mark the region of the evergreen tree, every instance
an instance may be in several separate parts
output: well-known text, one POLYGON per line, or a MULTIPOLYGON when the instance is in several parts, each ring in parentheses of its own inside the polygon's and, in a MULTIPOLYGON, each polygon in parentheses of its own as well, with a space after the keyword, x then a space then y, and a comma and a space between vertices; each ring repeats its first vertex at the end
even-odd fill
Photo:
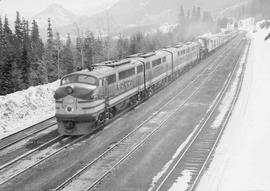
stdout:
POLYGON ((14 54, 15 59, 14 71, 16 74, 15 79, 14 77, 16 91, 17 90, 20 90, 26 87, 25 86, 23 83, 22 74, 23 76, 23 65, 22 61, 23 37, 23 24, 18 11, 16 13, 16 18, 14 28, 15 26, 15 30, 14 41, 12 44, 13 44, 15 53, 14 54))
POLYGON ((57 80, 58 76, 57 63, 57 50, 55 50, 53 39, 53 35, 50 18, 48 20, 47 37, 47 43, 45 53, 45 61, 47 66, 48 76, 48 80, 49 82, 53 82, 53 81, 57 80))
POLYGON ((223 19, 218 19, 217 21, 217 25, 219 29, 222 28, 226 28, 228 23, 229 23, 229 20, 226 18, 221 18, 223 19))
POLYGON ((128 45, 128 40, 123 38, 121 34, 120 33, 119 38, 117 41, 116 48, 117 52, 116 53, 116 57, 117 59, 121 59, 125 58, 128 54, 128 49, 129 43, 128 45))
POLYGON ((196 7, 194 5, 192 10, 192 14, 191 18, 192 16, 192 21, 196 21, 197 19, 196 7))
POLYGON ((103 40, 99 37, 95 39, 94 44, 94 52, 93 63, 96 63, 101 62, 105 60, 105 57, 103 53, 104 53, 104 49, 103 40))
MULTIPOLYGON (((4 62, 3 64, 3 28, 2 19, 0 16, 0 75, 1 73, 4 62)), ((0 85, 2 84, 2 80, 0 77, 0 85)), ((1 94, 1 89, 0 91, 0 96, 1 94)))
MULTIPOLYGON (((2 19, 0 15, 0 41, 1 43, 3 31, 3 28, 2 19)), ((0 45, 1 45, 1 44, 0 43, 0 45)))
POLYGON ((183 6, 181 5, 180 11, 179 14, 179 24, 180 26, 184 26, 185 24, 185 14, 183 6))
POLYGON ((95 46, 95 38, 92 32, 88 32, 85 39, 84 40, 84 45, 85 61, 85 67, 89 67, 93 64, 93 60, 95 51, 94 48, 95 50, 94 44, 95 46))
POLYGON ((48 22, 47 35, 47 46, 50 46, 51 49, 53 46, 53 35, 52 26, 50 18, 48 18, 48 22))
POLYGON ((202 21, 204 22, 208 22, 209 20, 208 12, 206 11, 203 12, 202 21))
POLYGON ((0 16, 0 68, 1 70, 2 61, 3 53, 2 55, 3 50, 3 46, 2 48, 3 42, 3 28, 2 19, 0 16))
POLYGON ((19 46, 22 46, 23 40, 23 35, 24 37, 23 30, 24 29, 23 22, 21 20, 19 12, 17 10, 16 14, 15 27, 15 35, 17 42, 19 46))
POLYGON ((198 22, 201 18, 201 10, 199 6, 197 9, 196 21, 197 20, 198 22))
POLYGON ((139 32, 137 33, 131 37, 129 50, 130 54, 135 54, 143 51, 141 50, 144 48, 142 48, 144 37, 142 33, 139 32))
POLYGON ((57 75, 59 79, 62 74, 62 64, 63 66, 62 61, 63 63, 62 58, 62 56, 63 44, 61 40, 59 32, 57 32, 56 35, 55 44, 54 42, 54 47, 57 53, 56 62, 57 60, 57 75))
POLYGON ((3 32, 5 37, 8 41, 12 41, 12 32, 9 26, 8 18, 5 16, 4 21, 3 32))
POLYGON ((31 40, 31 44, 33 56, 34 61, 35 60, 41 60, 42 58, 42 56, 44 52, 44 46, 39 34, 39 31, 37 23, 35 20, 33 20, 32 25, 31 35, 30 36, 31 40))
POLYGON ((83 68, 85 64, 84 63, 84 39, 80 37, 77 37, 76 40, 76 66, 77 70, 79 68, 83 68))
POLYGON ((190 20, 190 9, 188 9, 186 19, 189 20, 190 20))
POLYGON ((29 78, 30 70, 30 61, 31 63, 30 54, 31 48, 30 44, 29 29, 29 23, 24 18, 22 22, 23 28, 23 34, 22 49, 20 61, 18 64, 20 65, 19 69, 21 70, 22 76, 21 74, 22 78, 20 79, 21 85, 19 86, 23 89, 29 87, 30 82, 29 78))
POLYGON ((22 77, 21 81, 22 83, 21 85, 22 89, 26 89, 25 88, 29 87, 30 82, 29 82, 30 66, 30 60, 28 52, 26 45, 24 45, 22 52, 21 60, 22 70, 22 77))
POLYGON ((2 46, 2 52, 3 56, 2 59, 2 63, 0 73, 0 94, 3 95, 11 93, 15 90, 14 82, 13 77, 15 76, 13 70, 15 64, 14 55, 14 50, 12 46, 13 35, 11 30, 9 27, 9 23, 7 17, 4 18, 4 23, 2 31, 2 43, 1 48, 2 46))
POLYGON ((30 85, 34 86, 46 83, 48 83, 48 75, 47 71, 46 64, 43 59, 44 50, 44 46, 39 34, 39 31, 37 22, 34 20, 33 19, 32 25, 30 39, 31 37, 31 56, 30 75, 30 85))
POLYGON ((73 72, 74 64, 74 60, 72 54, 73 56, 71 49, 71 41, 70 34, 68 34, 66 43, 64 47, 63 54, 63 61, 62 72, 63 70, 64 74, 68 74, 72 72, 73 72))

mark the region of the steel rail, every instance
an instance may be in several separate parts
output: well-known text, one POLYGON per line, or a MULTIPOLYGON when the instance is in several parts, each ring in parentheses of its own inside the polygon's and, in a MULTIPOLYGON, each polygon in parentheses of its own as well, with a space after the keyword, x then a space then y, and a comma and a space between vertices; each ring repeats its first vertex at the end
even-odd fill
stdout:
MULTIPOLYGON (((200 127, 196 134, 185 149, 184 151, 173 166, 169 172, 162 181, 159 185, 155 190, 156 191, 162 190, 161 189, 172 174, 184 157, 191 147, 196 141, 202 131, 205 127, 211 117, 224 97, 230 84, 232 81, 233 77, 236 72, 237 66, 238 66, 238 62, 241 57, 241 54, 239 57, 235 59, 235 65, 233 71, 230 75, 223 87, 220 95, 216 102, 211 109, 206 115, 200 125, 200 127)), ((210 154, 209 158, 211 156, 210 154)), ((212 149, 213 151, 213 148, 212 149)))
MULTIPOLYGON (((203 171, 204 170, 206 166, 209 162, 210 157, 212 156, 214 151, 217 146, 218 142, 219 142, 226 127, 228 123, 233 111, 239 97, 241 90, 243 82, 244 77, 244 73, 242 73, 241 76, 241 78, 238 86, 237 89, 236 93, 233 99, 232 104, 224 121, 222 125, 222 128, 219 134, 218 135, 217 139, 214 144, 205 161, 196 178, 193 183, 190 187, 190 190, 194 190, 196 186, 197 185, 199 180, 202 175, 203 171)), ((248 43, 247 53, 249 51, 250 47, 250 40, 248 43)), ((244 63, 248 62, 247 61, 247 58, 246 56, 244 63)))
MULTIPOLYGON (((109 149, 107 150, 87 165, 81 169, 71 177, 64 182, 56 188, 54 189, 57 191, 62 189, 72 181, 100 159, 102 158, 111 151, 122 143, 135 132, 143 126, 146 122, 150 121, 150 119, 154 118, 160 111, 170 103, 178 96, 182 93, 196 81, 203 73, 209 69, 208 65, 203 71, 184 88, 172 98, 164 105, 157 111, 155 115, 151 116, 144 121, 137 127, 131 132, 119 141, 113 146, 109 149)), ((195 94, 210 77, 213 72, 216 71, 218 65, 220 64, 216 64, 216 68, 214 69, 200 86, 196 88, 195 92, 187 98, 183 104, 164 121, 150 134, 143 140, 132 150, 116 164, 107 171, 97 180, 87 189, 91 189, 93 187, 105 176, 114 168, 124 160, 131 154, 140 146, 152 135, 172 116, 174 115, 176 111, 177 111, 195 94)), ((225 52, 227 53, 231 51, 230 50, 231 46, 223 51, 222 54, 224 56, 225 52)), ((216 57, 214 58, 215 62, 220 59, 224 59, 224 57, 216 57)))
POLYGON ((32 136, 45 130, 48 129, 56 124, 56 122, 54 122, 51 124, 49 124, 42 128, 37 130, 38 131, 30 132, 32 134, 27 134, 27 130, 28 131, 32 129, 37 128, 37 126, 40 126, 50 120, 54 119, 54 117, 50 117, 52 118, 47 119, 36 124, 28 127, 19 131, 9 135, 1 139, 0 140, 0 151, 17 143, 23 140, 32 136), (21 137, 5 144, 5 142, 13 137, 17 136, 22 133, 26 133, 26 135, 21 137))
MULTIPOLYGON (((86 135, 79 137, 74 140, 66 145, 65 145, 52 153, 49 155, 43 158, 36 163, 30 166, 25 169, 24 169, 16 174, 15 174, 1 182, 0 181, 0 186, 8 182, 18 176, 34 167, 45 161, 49 159, 53 156, 67 148, 83 139, 90 135, 86 135)), ((1 171, 2 170, 7 167, 30 155, 31 154, 39 150, 40 149, 35 149, 35 151, 27 153, 21 157, 19 157, 10 162, 10 164, 7 164, 1 167, 1 171)), ((57 140, 58 139, 62 140, 63 138, 63 136, 59 136, 57 137, 46 144, 52 143, 52 142, 57 140)), ((45 147, 45 145, 44 145, 40 147, 45 147)), ((69 137, 70 139, 73 137, 69 137)))

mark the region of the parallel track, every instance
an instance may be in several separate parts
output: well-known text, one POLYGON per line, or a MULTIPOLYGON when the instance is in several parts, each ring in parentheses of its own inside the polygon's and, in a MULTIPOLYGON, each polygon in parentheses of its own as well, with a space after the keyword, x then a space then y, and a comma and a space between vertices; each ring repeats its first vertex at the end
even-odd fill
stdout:
POLYGON ((57 124, 56 123, 55 117, 51 117, 51 118, 45 120, 29 127, 21 130, 15 133, 0 139, 0 151, 17 143, 32 136, 45 130, 57 124))
POLYGON ((37 148, 26 153, 21 156, 18 157, 6 164, 0 167, 0 172, 4 171, 0 176, 0 186, 10 181, 16 177, 29 170, 45 161, 49 159, 53 156, 67 148, 76 143, 82 140, 88 136, 90 135, 84 135, 86 136, 81 136, 64 138, 64 136, 59 136, 42 145, 37 148), (46 155, 42 157, 36 162, 32 164, 24 165, 23 169, 18 168, 18 166, 16 166, 16 164, 28 159, 29 158, 34 154, 39 152, 43 149, 61 143, 59 142, 64 140, 65 138, 67 143, 61 146, 60 148, 56 149, 48 155, 46 155), (10 176, 5 176, 6 171, 13 171, 17 172, 15 173, 10 176))
MULTIPOLYGON (((157 191, 161 190, 165 190, 169 189, 169 185, 165 184, 173 181, 169 179, 174 175, 179 176, 179 169, 183 171, 186 170, 191 172, 191 177, 188 183, 189 187, 186 189, 193 191, 198 183, 199 180, 202 175, 205 168, 209 163, 209 159, 211 158, 216 147, 221 138, 221 137, 228 122, 241 89, 242 84, 243 80, 243 71, 241 76, 236 92, 229 110, 223 122, 221 127, 217 129, 212 129, 207 127, 207 124, 218 107, 225 95, 233 78, 233 77, 236 72, 238 60, 237 61, 233 71, 230 76, 228 80, 224 85, 222 92, 219 97, 217 101, 209 113, 205 116, 205 120, 202 121, 199 129, 195 136, 192 139, 189 144, 181 155, 172 166, 169 171, 159 185, 155 188, 153 190, 157 191)), ((246 51, 248 51, 250 42, 248 42, 246 51)))
MULTIPOLYGON (((209 72, 209 70, 213 69, 208 66, 191 82, 181 91, 171 99, 157 111, 155 115, 150 117, 126 136, 90 163, 80 170, 75 174, 55 189, 56 191, 64 189, 77 190, 77 189, 90 190, 97 184, 109 173, 118 165, 131 155, 135 151, 147 141, 163 124, 186 104, 200 89, 203 85, 211 76, 211 74, 215 72, 219 65, 219 62, 227 56, 227 54, 231 52, 231 48, 234 48, 229 46, 229 48, 225 49, 221 57, 216 57, 213 62, 217 63, 212 71, 209 72), (196 83, 201 82, 200 86, 194 88, 193 93, 186 98, 181 105, 165 114, 162 116, 160 116, 162 110, 175 100, 175 98, 181 94, 187 89, 196 83), (204 77, 206 71, 207 77, 202 81, 204 82, 199 81, 200 77, 204 77), (154 120, 160 123, 156 126, 152 127, 154 120), (78 188, 79 185, 88 185, 83 188, 78 188), (164 120, 160 121, 157 121, 163 117, 164 120), (73 181, 76 181, 73 185, 73 181)), ((240 47, 240 42, 233 44, 235 45, 238 44, 240 47)))

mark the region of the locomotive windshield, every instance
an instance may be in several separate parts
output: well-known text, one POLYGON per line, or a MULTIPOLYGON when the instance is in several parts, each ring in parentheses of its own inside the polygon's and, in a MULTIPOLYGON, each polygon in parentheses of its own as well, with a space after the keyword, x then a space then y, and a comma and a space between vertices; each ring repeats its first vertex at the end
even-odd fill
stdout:
POLYGON ((78 75, 72 75, 64 77, 61 82, 62 85, 73 83, 82 83, 86 84, 95 85, 97 86, 98 84, 98 80, 95 78, 91 76, 85 75, 81 75, 82 74, 78 75))

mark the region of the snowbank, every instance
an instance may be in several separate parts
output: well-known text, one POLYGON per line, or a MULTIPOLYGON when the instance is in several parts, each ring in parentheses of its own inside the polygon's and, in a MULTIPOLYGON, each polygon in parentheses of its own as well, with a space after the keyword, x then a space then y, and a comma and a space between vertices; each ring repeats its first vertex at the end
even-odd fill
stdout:
POLYGON ((270 169, 270 153, 269 149, 270 141, 270 130, 269 126, 270 122, 270 83, 270 40, 264 41, 265 36, 270 32, 270 30, 259 30, 258 32, 249 34, 252 38, 252 43, 246 69, 242 90, 235 108, 221 141, 216 151, 212 162, 208 170, 202 179, 197 190, 209 191, 216 190, 222 191, 241 190, 270 190, 270 177, 269 173, 270 169))
POLYGON ((59 81, 57 81, 49 84, 32 87, 26 90, 20 91, 4 96, 0 96, 0 139, 10 134, 25 128, 36 123, 46 119, 53 116, 55 112, 54 100, 53 96, 54 92, 59 85, 59 81))

